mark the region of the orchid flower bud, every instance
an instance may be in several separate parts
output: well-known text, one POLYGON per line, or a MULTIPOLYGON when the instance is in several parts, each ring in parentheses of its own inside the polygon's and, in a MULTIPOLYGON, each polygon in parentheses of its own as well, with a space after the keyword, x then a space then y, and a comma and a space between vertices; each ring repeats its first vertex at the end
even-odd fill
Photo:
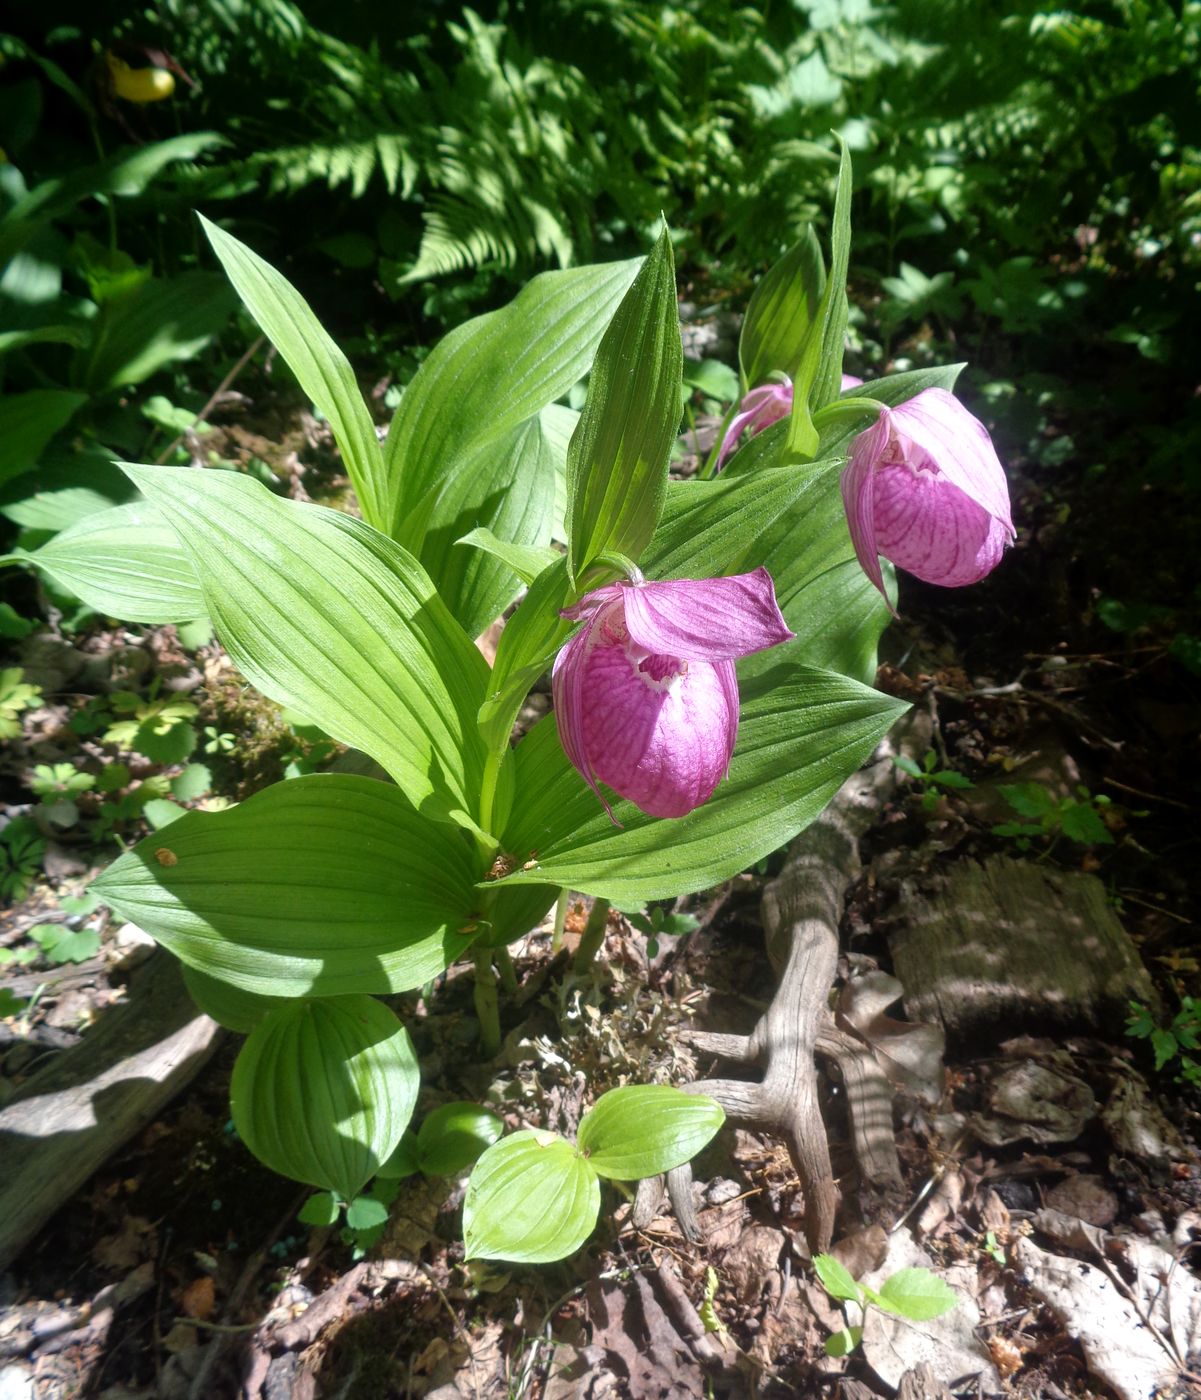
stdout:
POLYGON ((680 817, 707 801, 727 771, 737 735, 739 702, 734 660, 792 638, 778 607, 770 574, 761 567, 749 574, 706 580, 616 583, 591 591, 562 615, 586 623, 558 653, 552 675, 556 721, 565 753, 613 817, 612 809, 597 785, 601 781, 653 817, 680 817))
POLYGON ((852 540, 862 567, 881 593, 885 593, 879 555, 929 583, 958 587, 979 581, 992 570, 1015 535, 1005 474, 985 427, 947 391, 931 387, 896 408, 884 408, 874 425, 854 439, 850 462, 842 473, 841 485, 852 540))
MULTIPOLYGON (((762 431, 771 424, 789 416, 792 410, 793 386, 789 379, 783 382, 764 384, 750 390, 744 397, 723 438, 715 470, 720 471, 727 457, 732 453, 739 437, 747 430, 752 436, 762 431)), ((862 379, 843 373, 839 391, 844 394, 848 389, 863 384, 862 379)))

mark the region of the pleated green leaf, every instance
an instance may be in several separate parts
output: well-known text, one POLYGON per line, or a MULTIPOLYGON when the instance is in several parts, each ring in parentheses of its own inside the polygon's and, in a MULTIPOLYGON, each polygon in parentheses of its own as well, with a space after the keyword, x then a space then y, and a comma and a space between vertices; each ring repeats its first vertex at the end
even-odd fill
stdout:
POLYGON ((101 898, 122 916, 145 930, 191 967, 260 997, 399 992, 425 984, 463 953, 475 933, 479 865, 465 836, 451 825, 426 821, 391 784, 345 775, 313 775, 273 785, 229 811, 190 812, 119 857, 92 885, 101 898))
POLYGON ((302 387, 330 425, 358 497, 364 520, 381 528, 387 528, 387 489, 383 457, 373 422, 349 362, 292 284, 277 270, 234 237, 200 216, 204 231, 244 304, 287 362, 302 387))
POLYGON ((564 1258, 581 1246, 594 1229, 600 1205, 599 1178, 571 1143, 552 1133, 530 1128, 513 1134, 490 1146, 478 1160, 470 1178, 464 1205, 463 1226, 466 1259, 489 1258, 519 1263, 545 1263, 564 1258))
POLYGON ((200 1009, 221 1025, 240 1034, 248 1034, 272 1011, 289 1003, 288 999, 258 995, 184 963, 182 970, 183 980, 192 999, 200 1009))
POLYGON ((668 461, 680 421, 683 358, 670 236, 665 228, 615 314, 598 348, 585 406, 568 450, 567 475, 568 511, 567 520, 569 572, 574 580, 602 553, 615 552, 637 561, 653 534, 662 510, 667 484, 668 461))
POLYGON ((428 1176, 455 1176, 476 1161, 484 1151, 498 1140, 504 1132, 504 1121, 494 1112, 476 1103, 459 1101, 442 1105, 424 1118, 417 1136, 420 1169, 428 1176))
POLYGON ((578 1135, 578 1148, 599 1176, 625 1181, 634 1181, 671 1170, 694 1157, 720 1129, 725 1116, 721 1106, 709 1097, 685 1093, 669 1085, 630 1085, 606 1092, 581 1120, 578 1135))
POLYGON ((500 886, 547 882, 626 903, 673 896, 715 885, 784 845, 820 813, 841 784, 861 764, 907 706, 843 676, 790 663, 786 648, 777 648, 771 669, 742 683, 741 725, 729 774, 708 802, 681 819, 666 821, 646 815, 624 799, 613 801, 613 813, 622 826, 615 826, 562 751, 553 714, 539 723, 516 749, 518 798, 501 842, 506 851, 537 851, 536 869, 514 872, 500 886))
POLYGON ((783 372, 793 379, 798 371, 807 338, 814 324, 825 283, 825 268, 820 246, 812 226, 807 224, 800 239, 759 281, 748 305, 740 336, 739 355, 744 388, 762 385, 772 372, 783 372))
POLYGON ((509 305, 465 323, 446 336, 426 358, 401 399, 386 442, 389 531, 418 553, 422 539, 401 531, 407 516, 457 471, 463 461, 509 433, 569 390, 590 369, 600 338, 639 267, 638 260, 543 273, 533 279, 509 305))
POLYGON ((487 679, 487 664, 445 608, 424 571, 408 553, 361 521, 325 508, 282 500, 248 478, 224 471, 127 467, 127 472, 171 524, 192 559, 216 633, 242 673, 269 696, 294 707, 331 736, 370 755, 390 773, 407 797, 427 815, 471 821, 479 801, 484 747, 475 721, 487 679))
POLYGON ((235 1128, 252 1153, 273 1170, 291 1179, 333 1191, 351 1201, 394 1151, 412 1115, 420 1080, 417 1058, 407 1031, 392 1011, 369 996, 347 996, 334 999, 306 1001, 270 1012, 250 1034, 235 1063, 231 1086, 231 1109, 235 1128))
POLYGON ((185 622, 204 616, 206 607, 197 575, 176 534, 159 512, 146 502, 134 502, 93 513, 63 531, 32 553, 18 552, 17 557, 54 579, 99 613, 126 621, 154 624, 185 622))

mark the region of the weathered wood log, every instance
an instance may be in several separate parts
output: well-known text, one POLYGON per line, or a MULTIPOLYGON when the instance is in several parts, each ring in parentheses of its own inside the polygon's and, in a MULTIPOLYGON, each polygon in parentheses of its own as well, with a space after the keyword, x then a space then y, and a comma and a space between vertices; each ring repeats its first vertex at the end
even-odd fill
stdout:
POLYGON ((925 891, 902 884, 903 924, 888 937, 895 970, 905 989, 904 1004, 908 1019, 942 1024, 948 1035, 962 1036, 982 1026, 1002 1024, 1010 1035, 1021 1026, 1108 1029, 1124 1020, 1130 998, 1159 1009, 1158 997, 1134 946, 1109 903, 1104 886, 1095 876, 1049 868, 1043 864, 997 855, 980 864, 962 860, 925 891))
POLYGON ((0 1112, 0 1269, 6 1267, 54 1213, 110 1155, 142 1129, 196 1075, 218 1046, 221 1028, 197 1010, 186 990, 175 958, 160 950, 133 976, 128 1001, 108 1011, 82 1041, 29 1080, 0 1112))

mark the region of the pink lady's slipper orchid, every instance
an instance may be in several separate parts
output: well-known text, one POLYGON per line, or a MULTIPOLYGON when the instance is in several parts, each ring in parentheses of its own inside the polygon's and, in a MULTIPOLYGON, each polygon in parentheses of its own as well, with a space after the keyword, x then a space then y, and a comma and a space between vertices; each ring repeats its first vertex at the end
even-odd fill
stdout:
MULTIPOLYGON (((749 391, 744 397, 723 438, 715 470, 720 471, 727 457, 732 453, 740 436, 747 430, 753 437, 771 424, 790 415, 793 401, 793 385, 789 379, 781 383, 764 384, 749 391)), ((840 392, 844 393, 850 388, 861 385, 864 381, 852 375, 842 374, 840 392)))
POLYGON ((878 555, 930 583, 958 587, 979 581, 994 568, 1014 535, 1006 477, 985 427, 947 391, 931 387, 896 408, 884 408, 874 425, 854 439, 851 458, 840 479, 854 550, 870 580, 885 593, 878 555))
POLYGON ((727 771, 737 736, 739 705, 734 659, 783 643, 793 636, 777 607, 771 576, 761 567, 752 573, 706 580, 616 583, 591 591, 562 615, 586 624, 560 651, 553 668, 553 695, 559 733, 566 754, 613 816, 597 782, 603 782, 653 817, 680 817, 707 801, 727 771))

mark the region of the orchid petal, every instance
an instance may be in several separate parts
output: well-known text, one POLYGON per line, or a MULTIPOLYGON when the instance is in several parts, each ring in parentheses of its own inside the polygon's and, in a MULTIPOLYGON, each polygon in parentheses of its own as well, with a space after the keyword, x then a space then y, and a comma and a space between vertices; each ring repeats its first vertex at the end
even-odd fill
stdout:
POLYGON ((862 378, 849 374, 843 373, 841 376, 840 389, 840 393, 846 393, 849 389, 862 386, 864 382, 862 378))
POLYGON ((681 817, 708 800, 728 769, 738 727, 737 687, 732 663, 681 662, 679 673, 672 674, 674 658, 658 658, 670 668, 662 679, 655 679, 625 648, 600 646, 592 649, 585 667, 583 726, 598 778, 654 817, 681 817))
POLYGON ((874 511, 874 480, 878 464, 887 448, 889 437, 888 414, 882 412, 874 424, 856 437, 853 444, 851 460, 842 473, 840 481, 849 530, 857 558, 869 579, 888 600, 880 565, 874 511))
POLYGON ((753 435, 791 413, 793 390, 790 382, 781 384, 765 384, 750 390, 741 401, 739 413, 733 419, 723 438, 715 469, 720 470, 725 460, 744 431, 749 428, 753 435))
POLYGON ((710 662, 733 660, 787 641, 793 637, 777 605, 772 578, 764 567, 750 573, 713 579, 652 582, 627 587, 624 591, 625 620, 631 641, 647 653, 710 662))
POLYGON ((611 807, 598 787, 588 755, 585 722, 585 688, 584 681, 589 655, 593 649, 592 634, 602 619, 594 614, 588 622, 558 653, 552 669, 552 693, 559 738, 567 757, 584 778, 612 818, 611 807))
POLYGON ((605 603, 613 601, 620 597, 622 592, 622 584, 614 583, 590 591, 575 603, 561 610, 560 616, 573 621, 592 617, 605 603))
POLYGON ((916 460, 901 441, 903 458, 912 467, 933 466, 939 475, 1002 524, 1010 539, 1014 535, 1006 477, 986 428, 953 395, 941 389, 931 387, 889 412, 892 432, 900 439, 907 440, 925 457, 926 463, 916 460))
POLYGON ((1003 553, 1010 528, 943 475, 922 471, 913 472, 906 465, 888 465, 875 472, 873 512, 876 546, 881 554, 900 567, 926 581, 948 587, 965 586, 979 581, 997 565, 1003 553))

